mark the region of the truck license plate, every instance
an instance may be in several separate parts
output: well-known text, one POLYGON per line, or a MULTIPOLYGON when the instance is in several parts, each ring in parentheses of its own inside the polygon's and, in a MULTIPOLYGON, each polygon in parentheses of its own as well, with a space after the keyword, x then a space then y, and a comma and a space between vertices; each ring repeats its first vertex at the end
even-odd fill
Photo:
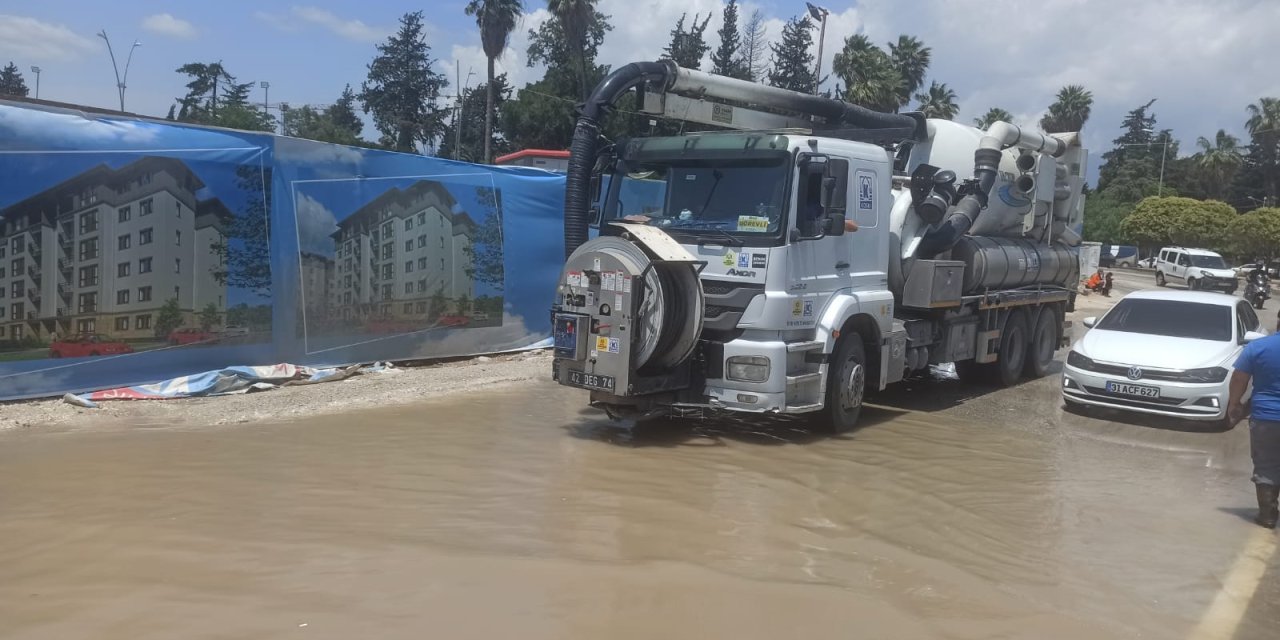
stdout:
POLYGON ((1108 381, 1106 384, 1106 390, 1110 393, 1146 398, 1160 398, 1160 389, 1155 387, 1108 381))
POLYGON ((615 388, 615 381, 614 377, 587 373, 579 370, 569 370, 569 383, 574 386, 613 392, 615 388))

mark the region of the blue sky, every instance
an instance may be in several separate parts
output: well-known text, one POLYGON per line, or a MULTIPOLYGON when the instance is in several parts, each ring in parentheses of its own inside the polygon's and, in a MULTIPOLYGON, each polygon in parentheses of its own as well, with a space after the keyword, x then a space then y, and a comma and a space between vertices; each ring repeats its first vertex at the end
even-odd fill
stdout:
MULTIPOLYGON (((1021 123, 1035 123, 1061 85, 1081 82, 1095 93, 1095 109, 1084 139, 1090 148, 1101 152, 1116 132, 1124 112, 1154 97, 1161 127, 1173 127, 1187 154, 1199 135, 1211 137, 1219 127, 1243 136, 1244 106, 1264 95, 1280 95, 1280 74, 1274 70, 1274 26, 1280 23, 1280 3, 1273 0, 1040 0, 866 0, 857 3, 824 1, 832 13, 827 27, 824 68, 847 36, 862 32, 881 43, 905 32, 919 36, 934 50, 930 78, 945 82, 960 94, 961 120, 968 121, 995 105, 1011 111, 1021 123)), ((321 0, 197 3, 151 0, 109 4, 94 0, 50 0, 40 3, 9 3, 0 10, 0 63, 13 60, 35 85, 29 66, 42 67, 41 98, 116 107, 115 82, 102 40, 93 34, 105 28, 122 58, 135 38, 142 42, 130 68, 126 107, 137 112, 162 115, 183 91, 183 79, 172 70, 184 62, 219 60, 242 80, 269 80, 271 103, 322 104, 331 102, 348 82, 357 88, 376 44, 392 31, 401 13, 422 8, 431 27, 427 36, 441 67, 452 79, 455 60, 460 62, 464 78, 473 69, 472 85, 483 75, 484 62, 473 20, 463 14, 464 0, 372 0, 356 4, 321 0)), ((615 26, 601 50, 602 61, 612 64, 657 57, 680 13, 713 13, 709 34, 719 27, 722 0, 600 0, 615 26)), ((527 16, 500 65, 519 86, 541 75, 524 64, 525 32, 547 18, 544 1, 526 0, 527 16)), ((744 2, 744 14, 758 8, 766 18, 770 38, 779 36, 783 20, 804 10, 803 0, 744 2)))

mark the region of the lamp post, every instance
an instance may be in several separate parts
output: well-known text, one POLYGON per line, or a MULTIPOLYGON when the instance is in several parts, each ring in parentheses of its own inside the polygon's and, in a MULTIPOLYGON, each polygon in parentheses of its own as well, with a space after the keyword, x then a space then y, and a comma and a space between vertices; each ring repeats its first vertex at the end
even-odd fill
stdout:
POLYGON ((35 90, 35 98, 39 100, 40 80, 41 68, 38 66, 31 66, 30 68, 32 73, 34 73, 36 77, 35 90))
POLYGON ((119 97, 120 111, 125 111, 125 94, 127 86, 127 76, 133 54, 137 47, 141 46, 140 42, 136 40, 133 43, 128 54, 124 71, 123 77, 121 76, 108 35, 106 33, 104 29, 96 34, 106 42, 116 78, 119 97))
POLYGON ((825 8, 806 2, 806 5, 810 14, 820 25, 820 30, 818 52, 815 73, 815 79, 814 94, 817 96, 822 77, 821 73, 825 35, 825 28, 829 11, 825 8))
MULTIPOLYGON (((455 75, 458 82, 457 109, 457 114, 455 118, 455 140, 454 159, 459 161, 461 151, 460 144, 461 138, 463 107, 463 95, 466 89, 461 83, 460 76, 460 62, 455 60, 455 75)), ((466 84, 469 86, 470 81, 474 74, 473 70, 469 68, 466 84)))
POLYGON ((261 81, 259 84, 260 88, 264 89, 264 104, 263 102, 264 113, 268 112, 269 106, 269 91, 270 85, 269 81, 261 81))
MULTIPOLYGON (((1167 149, 1169 142, 1169 135, 1167 131, 1161 132, 1164 140, 1161 144, 1162 148, 1162 155, 1158 186, 1158 197, 1162 196, 1163 184, 1163 179, 1165 171, 1165 167, 1167 156, 1167 149)), ((1143 129, 1144 132, 1151 133, 1155 133, 1154 129, 1143 129)), ((1147 147, 1153 143, 1147 143, 1147 147)), ((1125 145, 1129 147, 1134 145, 1125 145)))

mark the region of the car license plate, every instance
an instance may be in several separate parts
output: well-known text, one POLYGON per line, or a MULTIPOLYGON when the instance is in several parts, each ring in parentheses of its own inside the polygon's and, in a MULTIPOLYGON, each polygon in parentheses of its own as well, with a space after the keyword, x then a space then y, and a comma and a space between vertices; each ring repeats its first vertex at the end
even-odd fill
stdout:
POLYGON ((614 377, 587 373, 579 370, 569 370, 569 384, 580 387, 607 391, 613 392, 615 388, 615 381, 614 377))
POLYGON ((1106 390, 1110 393, 1146 398, 1160 398, 1160 389, 1156 387, 1108 381, 1106 384, 1106 390))

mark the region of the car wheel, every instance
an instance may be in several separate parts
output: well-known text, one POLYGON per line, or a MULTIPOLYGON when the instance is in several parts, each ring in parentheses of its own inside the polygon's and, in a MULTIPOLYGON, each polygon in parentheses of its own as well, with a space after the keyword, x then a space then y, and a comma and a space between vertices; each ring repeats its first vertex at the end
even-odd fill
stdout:
POLYGON ((824 410, 817 412, 813 415, 814 425, 824 431, 835 434, 847 432, 856 426, 863 405, 867 373, 867 362, 862 337, 855 331, 850 331, 842 334, 828 369, 828 382, 824 410))
POLYGON ((1014 386, 1020 381, 1025 363, 1029 344, 1026 314, 1023 309, 1015 309, 1008 317, 1001 333, 999 348, 999 357, 995 364, 997 379, 1001 386, 1006 387, 1014 386))
POLYGON ((1194 291, 1199 290, 1200 286, 1199 280, 1195 278, 1188 278, 1186 282, 1187 282, 1188 289, 1194 291))
POLYGON ((1025 362, 1024 375, 1030 379, 1042 378, 1048 374, 1057 345, 1057 332, 1056 325, 1057 315, 1054 309, 1046 306, 1037 316, 1035 324, 1031 332, 1030 342, 1025 362))
POLYGON ((1155 277, 1157 286, 1161 287, 1165 287, 1167 283, 1164 274, 1161 272, 1157 272, 1155 277))

